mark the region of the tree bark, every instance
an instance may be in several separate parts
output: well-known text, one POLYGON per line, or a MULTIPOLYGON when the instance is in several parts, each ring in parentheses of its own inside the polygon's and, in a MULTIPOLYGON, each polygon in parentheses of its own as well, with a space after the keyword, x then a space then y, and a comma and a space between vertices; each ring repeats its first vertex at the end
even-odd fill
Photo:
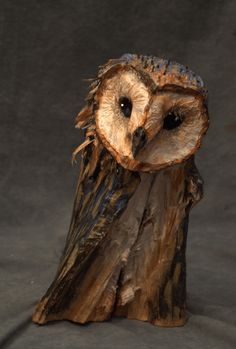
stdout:
POLYGON ((185 257, 189 210, 202 197, 202 180, 195 166, 193 157, 185 162, 154 173, 139 173, 123 169, 101 145, 96 147, 91 143, 84 152, 70 228, 65 247, 55 279, 37 307, 33 317, 34 322, 41 324, 54 320, 61 320, 65 319, 80 323, 91 321, 105 321, 113 315, 146 321, 158 326, 182 326, 186 320, 186 262, 185 257))

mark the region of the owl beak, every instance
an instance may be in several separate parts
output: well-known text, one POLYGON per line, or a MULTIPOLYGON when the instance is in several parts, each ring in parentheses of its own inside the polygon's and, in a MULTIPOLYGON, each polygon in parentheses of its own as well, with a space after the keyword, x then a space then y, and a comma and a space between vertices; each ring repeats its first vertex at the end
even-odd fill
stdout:
POLYGON ((134 131, 132 139, 132 153, 134 158, 136 157, 138 153, 145 145, 147 141, 147 135, 145 130, 143 127, 139 127, 134 131))

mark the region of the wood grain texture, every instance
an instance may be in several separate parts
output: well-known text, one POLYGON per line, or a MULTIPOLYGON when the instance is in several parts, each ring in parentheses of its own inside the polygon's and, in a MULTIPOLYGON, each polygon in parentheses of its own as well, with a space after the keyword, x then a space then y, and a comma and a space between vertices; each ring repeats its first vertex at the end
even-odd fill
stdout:
POLYGON ((119 217, 126 207, 128 201, 138 185, 140 181, 139 175, 134 172, 126 171, 119 165, 115 161, 101 144, 95 145, 91 144, 84 150, 83 159, 81 163, 80 176, 74 206, 71 223, 66 244, 55 279, 38 306, 33 318, 34 322, 43 323, 47 321, 65 317, 64 313, 76 297, 77 288, 86 273, 88 267, 95 259, 99 244, 103 241, 109 230, 110 224, 119 217))
POLYGON ((100 144, 99 150, 95 152, 92 144, 84 153, 71 223, 67 241, 58 271, 52 284, 39 304, 33 317, 33 321, 41 324, 53 320, 66 319, 81 323, 107 320, 113 315, 148 321, 156 325, 167 326, 183 325, 186 320, 185 250, 186 246, 188 216, 191 206, 200 199, 202 191, 202 182, 192 159, 180 165, 152 174, 144 173, 140 175, 120 167, 100 144), (93 170, 89 167, 93 164, 93 170))
POLYGON ((87 97, 87 104, 76 117, 76 127, 86 128, 85 141, 73 152, 73 159, 78 152, 82 150, 82 160, 70 227, 59 266, 53 282, 38 305, 33 316, 33 321, 40 324, 55 320, 65 319, 80 323, 108 320, 113 315, 146 321, 159 326, 182 326, 186 321, 186 262, 185 258, 189 213, 192 206, 199 201, 202 195, 202 180, 195 166, 194 156, 208 127, 207 93, 200 77, 178 63, 150 56, 132 55, 125 55, 117 60, 111 60, 100 68, 96 79, 92 80, 91 89, 87 97), (128 99, 132 109, 127 115, 123 113, 120 102, 120 97, 128 99), (176 127, 165 127, 168 117, 172 118, 173 123, 176 117, 180 122, 176 127))
POLYGON ((156 325, 167 326, 174 326, 183 325, 186 320, 186 266, 185 255, 189 210, 202 196, 202 181, 196 169, 193 159, 191 160, 181 165, 161 171, 154 175, 150 189, 138 235, 121 278, 115 314, 126 317, 150 322, 156 325))

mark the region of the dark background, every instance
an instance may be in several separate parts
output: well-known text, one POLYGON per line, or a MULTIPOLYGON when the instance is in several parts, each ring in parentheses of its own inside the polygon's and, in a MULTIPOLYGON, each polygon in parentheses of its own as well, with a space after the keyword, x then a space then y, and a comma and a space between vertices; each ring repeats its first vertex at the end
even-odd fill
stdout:
POLYGON ((0 0, 0 156, 1 185, 0 208, 1 221, 0 246, 0 348, 81 348, 85 349, 102 348, 205 348, 236 348, 236 293, 235 214, 236 136, 235 100, 236 92, 236 1, 228 1, 166 1, 121 1, 70 0, 66 1, 0 0), (30 317, 37 300, 41 297, 53 278, 69 224, 79 166, 71 167, 70 159, 73 149, 80 144, 82 135, 80 131, 74 129, 74 118, 82 106, 88 88, 83 79, 96 76, 97 66, 128 52, 150 54, 173 59, 188 66, 202 77, 209 89, 209 109, 211 124, 197 157, 197 165, 205 181, 205 197, 192 212, 190 221, 187 258, 188 266, 188 307, 191 318, 184 328, 162 329, 143 322, 115 318, 106 323, 98 323, 81 326, 66 322, 60 322, 41 327, 31 323, 30 317))

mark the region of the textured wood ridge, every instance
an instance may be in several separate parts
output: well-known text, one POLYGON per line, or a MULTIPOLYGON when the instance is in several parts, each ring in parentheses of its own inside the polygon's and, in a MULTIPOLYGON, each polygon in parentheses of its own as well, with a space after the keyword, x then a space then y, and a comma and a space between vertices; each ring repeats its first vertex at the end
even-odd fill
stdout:
POLYGON ((112 222, 121 215, 122 211, 126 208, 127 203, 140 181, 139 176, 134 172, 127 171, 117 164, 108 152, 101 145, 95 146, 91 143, 84 152, 81 165, 80 174, 71 223, 66 244, 55 279, 43 299, 38 306, 33 319, 36 322, 43 323, 50 320, 68 317, 63 313, 75 298, 78 285, 80 285, 86 270, 91 262, 94 261, 97 252, 97 248, 106 235, 112 222))
POLYGON ((106 320, 113 315, 148 321, 156 325, 167 326, 182 326, 186 320, 185 252, 189 211, 192 205, 200 199, 202 191, 202 183, 192 159, 182 164, 152 174, 146 173, 140 174, 125 170, 117 164, 106 150, 100 144, 95 148, 91 143, 84 152, 70 229, 62 258, 55 279, 38 306, 33 317, 34 322, 42 324, 52 320, 66 319, 81 323, 106 320))

